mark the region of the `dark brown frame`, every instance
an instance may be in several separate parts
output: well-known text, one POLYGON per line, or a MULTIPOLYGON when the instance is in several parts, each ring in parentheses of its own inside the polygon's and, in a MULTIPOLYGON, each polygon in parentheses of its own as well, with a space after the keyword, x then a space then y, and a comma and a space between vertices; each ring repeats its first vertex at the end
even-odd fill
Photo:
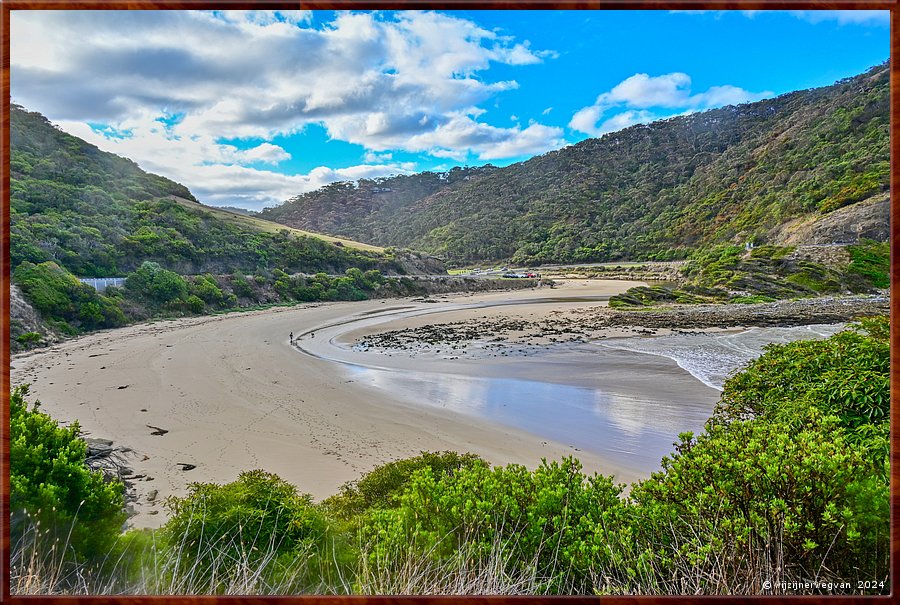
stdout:
POLYGON ((796 600, 806 603, 890 603, 900 592, 900 436, 897 429, 900 418, 900 288, 894 287, 900 277, 900 204, 891 197, 891 282, 890 301, 891 305, 890 354, 891 430, 890 435, 891 499, 891 592, 888 596, 708 597, 661 596, 561 597, 443 596, 421 597, 373 596, 304 596, 272 597, 208 596, 125 596, 121 597, 11 596, 9 581, 9 469, 10 326, 9 322, 10 292, 10 171, 9 166, 10 144, 10 39, 9 10, 78 9, 82 10, 123 9, 131 10, 220 8, 249 9, 299 8, 328 10, 355 9, 553 9, 561 10, 634 9, 790 10, 797 9, 842 10, 890 10, 890 113, 891 191, 900 190, 900 67, 896 61, 900 56, 900 0, 549 0, 316 0, 300 2, 275 0, 0 0, 0 69, 0 91, 2 95, 0 177, 0 347, 0 519, 0 602, 57 604, 170 603, 174 605, 215 602, 256 604, 307 601, 323 605, 369 604, 392 605, 396 603, 445 604, 452 600, 493 605, 534 604, 556 599, 575 605, 602 602, 609 604, 682 602, 712 604, 735 600, 750 603, 796 600))

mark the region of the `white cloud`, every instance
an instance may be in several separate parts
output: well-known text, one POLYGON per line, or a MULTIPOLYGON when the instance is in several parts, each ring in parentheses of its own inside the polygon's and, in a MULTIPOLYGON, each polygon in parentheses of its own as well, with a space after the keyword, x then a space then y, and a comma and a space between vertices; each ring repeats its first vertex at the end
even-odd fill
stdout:
POLYGON ((312 11, 306 10, 261 10, 253 11, 231 10, 225 10, 221 11, 214 11, 214 15, 230 23, 257 25, 265 26, 280 23, 286 23, 294 25, 309 23, 312 19, 312 11))
POLYGON ((247 164, 266 163, 273 164, 288 158, 286 151, 267 142, 243 151, 231 145, 217 143, 215 138, 203 135, 174 139, 150 116, 129 121, 125 125, 131 136, 108 138, 81 121, 57 123, 63 130, 114 153, 131 158, 141 157, 140 165, 146 170, 163 175, 190 186, 193 193, 205 203, 212 205, 236 205, 250 209, 260 209, 265 206, 271 206, 300 193, 311 191, 334 181, 413 173, 416 166, 411 163, 389 162, 372 162, 338 169, 322 166, 313 169, 307 174, 289 175, 269 170, 254 168, 247 164))
POLYGON ((268 143, 263 143, 258 146, 241 151, 235 155, 242 160, 241 163, 253 163, 258 162, 276 165, 281 162, 292 158, 282 147, 268 143))
MULTIPOLYGON (((339 11, 332 22, 315 27, 307 11, 15 11, 11 13, 11 86, 13 99, 79 135, 91 132, 92 142, 185 183, 200 196, 222 199, 227 173, 243 183, 250 182, 256 163, 276 165, 290 157, 289 151, 270 142, 275 136, 299 133, 309 124, 321 124, 332 139, 358 144, 370 152, 406 151, 432 153, 439 157, 509 158, 505 155, 546 151, 564 144, 561 129, 538 125, 499 128, 482 122, 480 104, 519 85, 514 81, 488 79, 492 64, 531 65, 556 55, 485 29, 470 20, 435 12, 364 13, 339 11), (125 140, 106 139, 86 126, 87 121, 133 133, 125 140), (264 142, 244 151, 216 141, 256 137, 264 142), (155 119, 174 114, 184 117, 166 129, 155 119), (216 173, 210 165, 222 164, 216 173)), ((263 170, 264 178, 251 180, 261 188, 257 200, 276 200, 281 183, 295 183, 299 177, 272 178, 263 170)), ((350 172, 343 170, 305 175, 308 184, 350 172)), ((403 167, 378 161, 377 171, 403 167)))
POLYGON ((581 108, 573 116, 569 123, 569 128, 595 137, 639 123, 645 123, 673 116, 672 109, 678 109, 683 113, 731 104, 737 104, 760 100, 773 94, 769 91, 755 93, 730 85, 713 86, 701 93, 692 94, 691 77, 681 71, 652 77, 645 73, 634 74, 613 87, 610 91, 600 94, 592 105, 581 108), (663 113, 650 112, 651 108, 668 110, 663 113))
POLYGON ((659 116, 647 111, 625 111, 609 118, 597 126, 595 136, 617 131, 638 124, 645 124, 669 116, 659 116))
POLYGON ((690 77, 683 73, 671 73, 656 77, 652 77, 644 73, 638 73, 628 78, 617 85, 609 92, 602 95, 598 98, 597 104, 615 104, 622 103, 632 107, 644 107, 661 106, 668 107, 679 106, 686 103, 689 95, 691 81, 690 77))
POLYGON ((789 12, 800 19, 813 23, 817 23, 831 21, 835 21, 841 25, 851 24, 868 25, 882 25, 887 26, 890 22, 890 12, 886 10, 798 10, 789 12))
POLYGON ((526 129, 509 129, 515 131, 513 136, 504 136, 502 140, 484 148, 479 153, 479 159, 486 160, 491 160, 511 157, 535 155, 563 147, 566 143, 563 137, 562 129, 532 122, 526 129))
POLYGON ((367 164, 376 164, 388 162, 393 159, 393 154, 389 153, 376 153, 371 151, 367 151, 364 156, 364 162, 367 164))
POLYGON ((488 160, 537 154, 559 148, 566 144, 563 135, 562 129, 538 124, 531 124, 524 129, 517 125, 511 128, 499 128, 474 120, 468 112, 463 111, 450 115, 447 121, 439 125, 434 129, 410 137, 406 146, 413 151, 425 151, 437 157, 445 157, 463 160, 467 155, 465 151, 473 153, 481 160, 488 160))
POLYGON ((569 127, 574 130, 596 136, 600 136, 599 130, 596 126, 603 112, 602 108, 596 104, 594 105, 585 107, 577 111, 573 116, 569 123, 569 127))
POLYGON ((759 93, 752 93, 741 88, 730 85, 724 85, 710 87, 706 92, 697 94, 691 97, 688 106, 692 107, 705 108, 715 107, 727 105, 736 105, 762 99, 773 95, 772 91, 766 91, 759 93))

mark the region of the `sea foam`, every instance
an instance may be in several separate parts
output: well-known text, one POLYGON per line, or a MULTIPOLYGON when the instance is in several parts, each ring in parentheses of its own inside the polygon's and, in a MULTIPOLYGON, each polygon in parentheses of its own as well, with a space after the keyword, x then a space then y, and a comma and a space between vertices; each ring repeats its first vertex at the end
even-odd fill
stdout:
POLYGON ((781 344, 794 341, 826 338, 845 328, 846 324, 819 324, 791 327, 754 327, 735 332, 677 334, 640 338, 617 338, 594 343, 601 347, 662 356, 672 359, 683 369, 708 386, 721 391, 726 380, 764 352, 764 347, 769 343, 781 344))

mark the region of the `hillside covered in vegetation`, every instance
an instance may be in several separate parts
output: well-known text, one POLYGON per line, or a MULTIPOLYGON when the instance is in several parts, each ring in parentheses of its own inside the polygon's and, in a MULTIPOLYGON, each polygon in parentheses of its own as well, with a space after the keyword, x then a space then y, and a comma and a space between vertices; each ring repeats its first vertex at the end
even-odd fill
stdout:
POLYGON ((11 156, 10 257, 16 307, 24 312, 11 317, 11 344, 13 351, 52 340, 55 336, 117 326, 151 317, 206 313, 236 307, 318 300, 357 300, 388 292, 410 293, 411 286, 384 274, 404 274, 414 264, 428 262, 414 255, 304 232, 256 218, 201 205, 185 186, 146 172, 129 160, 104 151, 56 128, 41 115, 14 105, 11 109, 11 156), (79 281, 80 277, 127 277, 122 286, 100 293, 79 281))
POLYGON ((822 88, 798 91, 767 100, 713 110, 630 127, 504 168, 489 167, 337 184, 293 198, 281 206, 264 211, 261 215, 294 227, 312 228, 381 245, 403 246, 432 253, 459 264, 502 259, 524 264, 682 258, 692 249, 725 243, 781 243, 792 239, 791 225, 802 223, 806 227, 839 215, 841 223, 819 237, 845 240, 849 224, 852 238, 886 239, 889 156, 888 66, 884 63, 860 75, 822 88), (857 223, 846 207, 873 205, 876 219, 857 223))
POLYGON ((11 109, 11 260, 13 268, 26 261, 34 263, 54 261, 79 277, 119 276, 134 270, 145 261, 157 262, 169 269, 184 274, 268 268, 310 272, 323 271, 338 272, 354 266, 362 268, 392 267, 389 258, 346 245, 338 246, 321 238, 304 236, 262 221, 201 206, 186 187, 163 177, 147 173, 129 160, 104 151, 56 128, 41 115, 14 105, 11 109))
POLYGON ((394 230, 400 216, 417 212, 420 208, 418 202, 436 195, 447 195, 498 170, 492 164, 481 167, 454 168, 447 172, 437 173, 428 171, 411 175, 402 175, 372 179, 361 179, 355 182, 336 182, 310 193, 297 196, 278 206, 265 209, 257 215, 272 221, 324 233, 354 233, 357 240, 371 242, 401 241, 394 230))

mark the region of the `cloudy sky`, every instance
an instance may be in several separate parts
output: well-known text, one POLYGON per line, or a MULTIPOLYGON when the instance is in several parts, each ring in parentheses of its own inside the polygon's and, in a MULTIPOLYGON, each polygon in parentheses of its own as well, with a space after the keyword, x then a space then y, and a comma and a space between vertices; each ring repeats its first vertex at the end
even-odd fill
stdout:
POLYGON ((490 11, 452 12, 210 11, 11 11, 11 89, 13 102, 40 112, 64 130, 184 184, 204 203, 259 209, 331 182, 489 163, 502 166, 634 124, 724 105, 752 101, 789 91, 828 84, 882 62, 889 57, 888 11, 637 11, 490 11))

